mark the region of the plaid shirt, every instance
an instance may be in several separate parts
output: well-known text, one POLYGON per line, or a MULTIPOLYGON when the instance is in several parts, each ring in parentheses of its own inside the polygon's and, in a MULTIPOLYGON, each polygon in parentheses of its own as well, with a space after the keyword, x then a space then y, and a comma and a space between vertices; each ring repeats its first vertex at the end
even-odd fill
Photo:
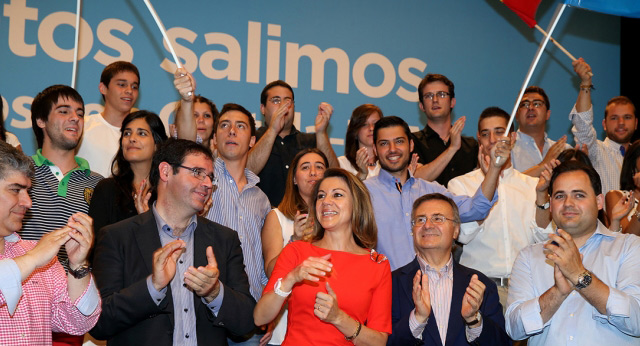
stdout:
POLYGON ((4 254, 0 254, 0 320, 0 345, 52 345, 52 332, 62 332, 74 335, 82 335, 92 328, 97 321, 101 310, 99 294, 92 278, 89 284, 81 296, 74 302, 70 302, 67 287, 67 275, 55 256, 46 266, 35 269, 24 282, 20 283, 20 273, 16 264, 12 259, 23 255, 35 246, 36 242, 22 239, 15 233, 4 238, 5 242, 4 254))

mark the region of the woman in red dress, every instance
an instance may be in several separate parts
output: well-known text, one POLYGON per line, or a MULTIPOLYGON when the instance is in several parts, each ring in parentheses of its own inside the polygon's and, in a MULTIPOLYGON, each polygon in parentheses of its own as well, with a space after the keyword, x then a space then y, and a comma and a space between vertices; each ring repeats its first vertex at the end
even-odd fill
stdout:
POLYGON ((377 240, 377 230, 369 194, 365 186, 353 175, 341 169, 329 169, 314 190, 315 208, 310 208, 311 216, 315 221, 313 232, 307 241, 297 241, 287 245, 279 256, 269 281, 254 311, 255 325, 263 325, 272 321, 278 314, 284 303, 288 302, 289 316, 286 336, 283 345, 384 345, 391 330, 391 284, 390 265, 385 256, 378 254, 373 250, 377 240))

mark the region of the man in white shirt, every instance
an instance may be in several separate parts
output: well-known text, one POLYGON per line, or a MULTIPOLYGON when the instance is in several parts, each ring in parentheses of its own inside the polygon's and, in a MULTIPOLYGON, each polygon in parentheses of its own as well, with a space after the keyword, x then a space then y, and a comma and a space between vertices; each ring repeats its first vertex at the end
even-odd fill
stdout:
POLYGON ((587 146, 589 157, 594 167, 600 176, 604 195, 611 190, 618 190, 620 186, 620 174, 624 155, 630 144, 631 139, 637 127, 638 121, 635 114, 635 107, 631 100, 624 96, 617 96, 608 101, 602 125, 606 133, 606 137, 604 141, 599 140, 593 124, 593 109, 591 99, 592 82, 590 72, 592 68, 581 58, 573 62, 574 70, 581 80, 580 87, 576 103, 569 116, 573 125, 572 132, 576 142, 587 146))
MULTIPOLYGON (((484 220, 468 222, 461 224, 458 241, 465 245, 459 263, 480 271, 485 274, 497 284, 501 304, 506 307, 508 280, 513 263, 519 251, 525 246, 548 239, 548 235, 536 227, 536 214, 539 213, 541 217, 549 218, 549 213, 545 205, 548 199, 546 190, 540 192, 536 189, 538 178, 533 178, 514 169, 509 161, 501 169, 498 187, 498 200, 484 220), (535 207, 539 204, 543 209, 535 207)), ((478 188, 484 179, 490 157, 490 151, 499 140, 506 138, 509 115, 503 110, 497 107, 489 107, 482 112, 479 118, 477 138, 480 145, 480 168, 451 180, 448 186, 449 191, 457 195, 466 195, 478 188)))
POLYGON ((550 208, 553 220, 559 229, 548 237, 550 241, 525 247, 519 254, 513 266, 510 281, 508 307, 505 316, 507 333, 515 340, 529 338, 528 345, 637 345, 640 341, 640 279, 637 271, 640 264, 640 239, 634 235, 611 232, 598 219, 598 211, 602 208, 604 199, 601 189, 600 179, 594 168, 575 160, 568 160, 556 167, 550 180, 550 208))
POLYGON ((545 170, 545 164, 549 163, 557 157, 563 150, 572 148, 566 143, 567 137, 565 136, 561 137, 558 141, 554 141, 548 138, 546 131, 546 123, 549 119, 551 115, 549 99, 544 90, 537 86, 529 86, 525 91, 516 114, 516 119, 518 123, 518 130, 516 133, 516 141, 511 154, 513 167, 517 170, 534 177, 539 177, 541 173, 545 170))
POLYGON ((120 130, 123 120, 131 111, 138 97, 139 91, 140 76, 137 67, 130 62, 118 61, 106 66, 101 75, 99 89, 105 103, 103 112, 92 116, 86 117, 84 125, 84 137, 77 155, 84 158, 89 162, 91 169, 105 177, 111 176, 111 163, 119 148, 120 130))

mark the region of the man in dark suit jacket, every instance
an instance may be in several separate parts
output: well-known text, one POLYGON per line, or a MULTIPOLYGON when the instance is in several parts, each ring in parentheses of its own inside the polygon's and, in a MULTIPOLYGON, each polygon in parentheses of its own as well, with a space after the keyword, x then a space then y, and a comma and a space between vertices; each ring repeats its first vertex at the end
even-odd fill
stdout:
POLYGON ((505 323, 495 283, 479 272, 454 262, 451 253, 453 241, 458 236, 460 221, 456 204, 449 197, 436 193, 424 195, 413 203, 412 221, 414 241, 417 257, 410 263, 392 272, 393 295, 392 300, 392 315, 393 331, 388 340, 387 345, 468 345, 472 344, 489 345, 510 345, 511 342, 505 331, 505 323))
POLYGON ((103 300, 103 313, 91 334, 98 339, 107 339, 110 345, 193 345, 204 344, 227 345, 227 333, 242 335, 254 329, 252 314, 256 301, 250 296, 248 279, 244 270, 242 251, 236 232, 196 215, 203 207, 211 192, 213 177, 213 166, 210 150, 193 142, 184 140, 169 140, 155 153, 150 176, 151 183, 157 190, 157 200, 149 211, 105 228, 102 237, 97 241, 93 272, 103 300))

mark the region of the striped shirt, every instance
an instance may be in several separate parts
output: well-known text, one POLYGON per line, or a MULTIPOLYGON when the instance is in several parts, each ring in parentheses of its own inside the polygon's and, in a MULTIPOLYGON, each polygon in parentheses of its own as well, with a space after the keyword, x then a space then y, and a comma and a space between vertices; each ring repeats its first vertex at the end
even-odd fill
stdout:
MULTIPOLYGON (((447 264, 439 270, 432 267, 419 255, 417 257, 420 268, 423 274, 428 276, 431 306, 443 346, 446 345, 446 338, 448 326, 453 289, 453 257, 451 256, 447 264)), ((427 322, 420 324, 415 317, 415 309, 411 313, 409 321, 410 329, 415 338, 422 338, 422 333, 426 326, 427 322)), ((469 343, 473 342, 481 334, 482 328, 481 324, 474 328, 465 327, 466 338, 469 343)))
POLYGON ((208 219, 234 230, 238 233, 244 258, 245 270, 249 278, 250 292, 256 300, 260 299, 263 289, 268 280, 265 273, 262 253, 261 232, 264 221, 271 208, 268 198, 256 185, 260 180, 257 175, 245 168, 245 175, 247 179, 247 183, 240 192, 235 181, 226 168, 226 164, 221 158, 217 158, 215 164, 215 174, 217 187, 212 196, 212 206, 207 215, 208 219))
MULTIPOLYGON (((74 157, 78 167, 64 174, 50 161, 43 156, 39 148, 35 155, 31 157, 35 166, 35 174, 29 194, 32 200, 32 207, 28 209, 24 218, 22 230, 18 232, 23 239, 38 241, 45 233, 64 227, 67 223, 70 216, 78 212, 88 213, 89 205, 95 186, 104 177, 91 171, 87 161, 79 157, 74 157)), ((58 256, 61 261, 67 258, 65 251, 63 246, 58 256)))

